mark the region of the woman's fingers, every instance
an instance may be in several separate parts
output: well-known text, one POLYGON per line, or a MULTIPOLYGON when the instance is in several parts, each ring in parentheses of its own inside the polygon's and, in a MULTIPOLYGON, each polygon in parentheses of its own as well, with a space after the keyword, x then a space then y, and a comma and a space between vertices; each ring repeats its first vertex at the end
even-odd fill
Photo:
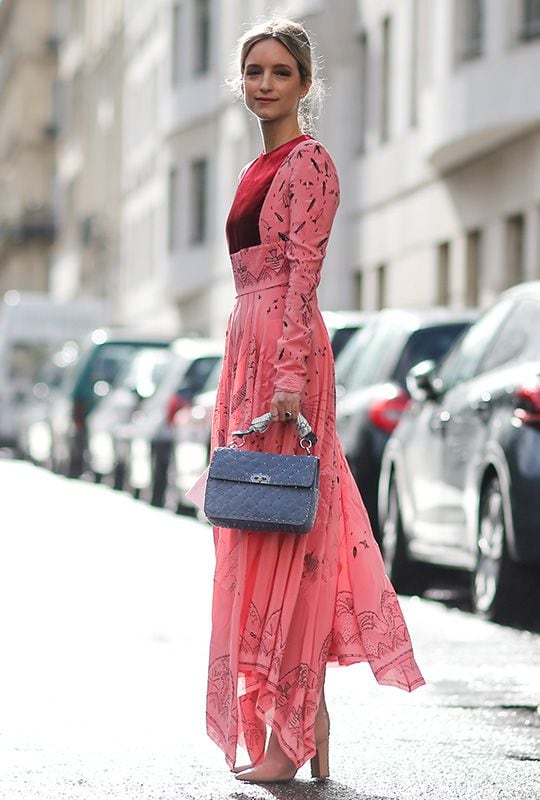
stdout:
POLYGON ((285 422, 296 420, 300 409, 300 395, 297 393, 281 392, 276 392, 273 397, 270 406, 270 412, 273 420, 285 422))

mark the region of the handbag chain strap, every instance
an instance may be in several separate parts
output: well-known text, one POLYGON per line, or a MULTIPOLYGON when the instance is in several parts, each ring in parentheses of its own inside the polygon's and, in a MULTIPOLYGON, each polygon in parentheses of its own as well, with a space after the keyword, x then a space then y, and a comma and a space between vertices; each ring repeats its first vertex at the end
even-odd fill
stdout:
MULTIPOLYGON (((270 412, 253 419, 246 430, 239 430, 233 431, 231 435, 240 439, 241 444, 234 441, 228 446, 232 447, 241 447, 244 443, 244 437, 253 433, 260 433, 265 432, 273 421, 270 412)), ((296 428, 298 433, 300 445, 306 450, 308 454, 311 454, 311 448, 317 443, 317 437, 307 420, 302 414, 298 414, 296 421, 296 428)))

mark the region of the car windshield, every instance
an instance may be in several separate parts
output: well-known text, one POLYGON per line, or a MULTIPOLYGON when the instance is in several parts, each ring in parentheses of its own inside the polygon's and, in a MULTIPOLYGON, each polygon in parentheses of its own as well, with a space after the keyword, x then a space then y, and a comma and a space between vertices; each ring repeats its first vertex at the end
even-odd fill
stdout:
POLYGON ((353 391, 370 385, 378 381, 383 374, 388 355, 395 349, 396 344, 403 335, 400 329, 386 321, 382 321, 367 326, 354 337, 343 351, 336 367, 336 382, 345 387, 347 391, 353 391))
POLYGON ((152 396, 162 380, 171 357, 171 351, 166 348, 159 348, 153 347, 143 349, 135 353, 133 358, 127 362, 123 375, 119 382, 122 387, 129 390, 136 390, 139 395, 144 398, 152 396))
POLYGON ((100 381, 104 381, 112 385, 116 380, 127 363, 140 348, 140 345, 106 343, 95 349, 92 361, 90 374, 92 384, 100 381))
POLYGON ((446 389, 450 388, 464 381, 468 380, 475 374, 482 359, 507 315, 512 305, 511 298, 504 298, 484 313, 480 319, 469 329, 459 345, 453 348, 443 362, 439 371, 439 375, 446 389))

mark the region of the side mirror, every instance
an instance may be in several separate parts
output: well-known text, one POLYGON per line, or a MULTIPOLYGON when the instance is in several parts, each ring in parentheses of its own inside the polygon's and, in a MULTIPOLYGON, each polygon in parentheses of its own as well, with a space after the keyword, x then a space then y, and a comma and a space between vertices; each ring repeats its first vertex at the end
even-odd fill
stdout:
POLYGON ((409 393, 414 400, 422 402, 428 399, 433 400, 440 396, 442 392, 442 381, 436 376, 436 363, 431 360, 426 360, 415 365, 408 373, 406 377, 406 383, 409 393))

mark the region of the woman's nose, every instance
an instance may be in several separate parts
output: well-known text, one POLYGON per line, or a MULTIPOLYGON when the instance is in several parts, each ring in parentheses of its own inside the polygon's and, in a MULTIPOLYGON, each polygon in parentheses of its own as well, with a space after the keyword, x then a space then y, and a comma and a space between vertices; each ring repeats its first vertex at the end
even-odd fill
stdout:
POLYGON ((271 72, 266 72, 266 71, 262 73, 261 80, 260 89, 263 91, 271 91, 272 87, 272 76, 271 72))

